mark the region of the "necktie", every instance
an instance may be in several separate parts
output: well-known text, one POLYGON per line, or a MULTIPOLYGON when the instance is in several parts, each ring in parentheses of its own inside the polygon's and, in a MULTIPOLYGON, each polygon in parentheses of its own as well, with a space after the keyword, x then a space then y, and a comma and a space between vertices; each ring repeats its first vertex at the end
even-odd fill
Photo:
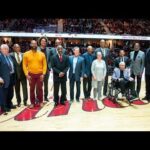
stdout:
POLYGON ((20 60, 19 53, 17 53, 17 60, 20 65, 20 60))
POLYGON ((60 62, 62 62, 62 55, 60 55, 59 60, 60 58, 60 62))
POLYGON ((105 58, 105 49, 103 47, 103 54, 105 58))
POLYGON ((10 70, 11 73, 13 70, 12 66, 8 57, 9 56, 6 56, 6 60, 9 68, 10 70))

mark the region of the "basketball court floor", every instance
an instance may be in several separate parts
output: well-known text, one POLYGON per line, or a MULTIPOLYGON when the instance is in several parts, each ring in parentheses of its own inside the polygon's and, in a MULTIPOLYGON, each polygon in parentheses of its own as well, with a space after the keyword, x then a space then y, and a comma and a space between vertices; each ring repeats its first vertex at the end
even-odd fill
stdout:
MULTIPOLYGON (((97 101, 98 107, 103 110, 90 112, 84 111, 82 108, 82 100, 80 100, 80 103, 75 102, 71 104, 68 114, 59 116, 54 116, 50 117, 48 116, 51 111, 52 111, 54 104, 51 96, 53 95, 52 84, 52 76, 50 76, 49 85, 49 91, 50 102, 46 103, 42 109, 37 113, 35 118, 31 120, 22 121, 18 121, 14 119, 16 115, 20 113, 25 107, 23 105, 20 107, 11 111, 8 115, 1 115, 0 118, 0 131, 149 131, 150 129, 150 104, 142 105, 132 105, 127 107, 121 108, 115 108, 105 107, 103 103, 101 101, 97 101)), ((144 77, 142 81, 142 86, 140 96, 141 98, 145 96, 145 86, 144 77)), ((69 83, 67 80, 67 98, 70 99, 69 96, 69 83)), ((81 98, 83 98, 83 92, 82 87, 83 85, 81 83, 81 98)), ((15 95, 13 99, 14 104, 16 104, 16 100, 15 95)), ((29 100, 28 99, 28 104, 30 104, 29 100)))

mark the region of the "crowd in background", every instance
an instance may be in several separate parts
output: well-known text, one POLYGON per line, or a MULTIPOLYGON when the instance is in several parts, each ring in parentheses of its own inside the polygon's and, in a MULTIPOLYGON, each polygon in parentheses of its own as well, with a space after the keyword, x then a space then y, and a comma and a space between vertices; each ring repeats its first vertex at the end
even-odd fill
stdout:
MULTIPOLYGON (((150 28, 149 23, 150 25, 150 20, 146 19, 100 19, 96 18, 98 19, 63 19, 63 31, 61 32, 68 33, 76 33, 95 34, 108 34, 135 35, 143 35, 147 36, 150 35, 150 28)), ((50 19, 46 18, 42 19, 35 19, 23 18, 21 19, 6 19, 0 20, 0 31, 17 31, 19 32, 23 31, 28 32, 33 32, 33 28, 34 29, 38 26, 43 26, 54 25, 58 25, 58 23, 59 19, 50 19)), ((57 32, 59 31, 54 31, 57 32)))

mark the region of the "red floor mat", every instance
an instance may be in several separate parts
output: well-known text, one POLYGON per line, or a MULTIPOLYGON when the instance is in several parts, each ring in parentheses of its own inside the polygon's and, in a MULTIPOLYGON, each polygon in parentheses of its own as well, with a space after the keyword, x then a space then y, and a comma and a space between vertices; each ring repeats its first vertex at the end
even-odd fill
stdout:
POLYGON ((1 116, 4 112, 3 113, 0 109, 0 114, 1 116))
POLYGON ((52 109, 53 110, 49 113, 48 117, 57 116, 63 115, 67 115, 69 111, 70 107, 70 105, 69 101, 66 101, 65 104, 67 105, 62 105, 60 104, 52 109))
POLYGON ((31 109, 27 107, 28 108, 26 108, 17 115, 16 115, 14 119, 18 121, 25 121, 34 119, 37 113, 40 111, 41 107, 39 106, 35 106, 35 107, 31 109))
POLYGON ((138 100, 135 100, 131 103, 133 104, 138 105, 142 105, 149 104, 142 101, 139 99, 138 100))
POLYGON ((119 103, 115 102, 114 102, 108 98, 107 97, 103 99, 103 104, 108 107, 115 108, 122 108, 122 107, 119 103))
POLYGON ((90 112, 102 110, 98 108, 97 101, 92 99, 86 99, 88 100, 83 100, 82 109, 82 110, 90 112))

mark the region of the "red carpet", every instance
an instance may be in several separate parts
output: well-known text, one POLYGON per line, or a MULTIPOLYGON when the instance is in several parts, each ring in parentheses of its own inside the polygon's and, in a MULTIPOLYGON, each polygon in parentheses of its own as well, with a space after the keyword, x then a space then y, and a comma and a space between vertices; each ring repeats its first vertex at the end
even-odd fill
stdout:
POLYGON ((4 112, 3 113, 0 109, 0 114, 1 116, 4 112))
POLYGON ((34 108, 30 109, 31 108, 26 108, 17 115, 16 115, 14 119, 18 121, 23 121, 30 120, 34 119, 36 114, 40 111, 41 107, 39 106, 35 106, 34 108))
POLYGON ((98 108, 97 101, 92 99, 87 99, 89 100, 83 100, 82 109, 85 111, 91 112, 95 111, 99 111, 101 109, 98 108))
POLYGON ((108 107, 115 108, 122 108, 122 106, 118 103, 111 100, 107 97, 103 99, 103 104, 108 107))
POLYGON ((138 100, 135 100, 131 103, 133 104, 138 105, 142 105, 149 104, 142 101, 139 99, 138 100))
POLYGON ((70 107, 70 105, 69 101, 64 102, 66 103, 66 105, 62 105, 60 104, 52 109, 53 110, 49 113, 48 117, 57 116, 63 115, 67 115, 69 111, 70 107))

